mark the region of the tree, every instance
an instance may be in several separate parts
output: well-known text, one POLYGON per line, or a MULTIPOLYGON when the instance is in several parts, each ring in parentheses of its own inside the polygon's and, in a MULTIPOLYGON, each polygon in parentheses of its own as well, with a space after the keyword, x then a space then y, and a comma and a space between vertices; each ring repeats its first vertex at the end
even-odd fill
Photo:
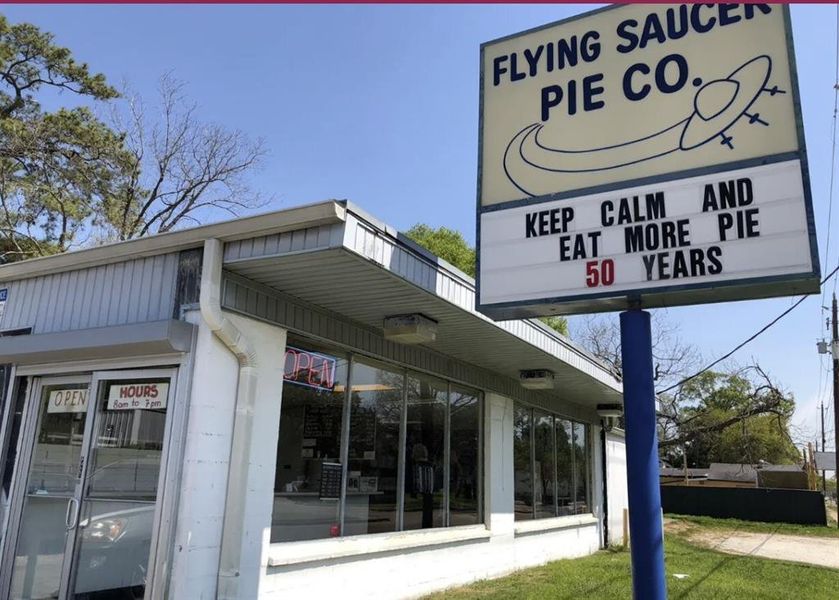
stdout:
MULTIPOLYGON (((652 352, 658 386, 663 387, 687 375, 699 365, 699 354, 696 348, 681 339, 677 327, 665 317, 665 313, 656 311, 651 317, 652 352)), ((574 330, 573 337, 592 353, 608 365, 619 377, 622 372, 621 343, 620 328, 617 320, 613 315, 588 317, 583 320, 581 325, 574 330)))
POLYGON ((742 463, 755 464, 761 461, 773 464, 788 464, 797 462, 801 457, 789 435, 789 425, 795 406, 793 396, 782 391, 757 364, 725 373, 706 371, 679 386, 674 394, 660 394, 662 427, 666 433, 659 445, 672 464, 682 466, 686 457, 688 466, 706 466, 713 462, 742 463))
POLYGON ((65 251, 74 241, 83 223, 94 215, 96 203, 109 196, 114 184, 114 171, 128 158, 121 150, 121 136, 111 130, 86 107, 64 108, 51 113, 45 112, 35 98, 36 93, 45 89, 68 93, 91 100, 110 100, 118 95, 101 74, 91 74, 87 65, 75 63, 69 50, 55 45, 52 36, 29 24, 12 25, 0 14, 0 234, 0 262, 65 251))
POLYGON ((436 229, 426 224, 418 223, 405 232, 406 236, 435 255, 445 260, 471 277, 475 278, 476 270, 476 258, 475 249, 471 247, 460 232, 441 226, 436 229))
POLYGON ((123 240, 171 230, 188 222, 200 223, 213 208, 234 214, 260 205, 259 197, 248 186, 244 176, 259 164, 265 153, 262 141, 252 141, 242 133, 197 120, 195 106, 184 99, 183 86, 168 75, 161 80, 161 105, 146 113, 141 100, 135 95, 119 103, 119 93, 106 82, 103 74, 91 74, 87 65, 75 63, 70 50, 55 45, 53 36, 29 24, 11 25, 0 15, 0 263, 64 251, 82 244, 112 239, 123 240), (36 98, 38 93, 48 89, 76 96, 85 105, 46 112, 36 98), (112 118, 107 122, 97 117, 93 108, 107 102, 112 107, 112 118))
POLYGON ((125 146, 131 158, 128 168, 121 173, 115 193, 104 206, 108 225, 115 238, 122 240, 170 231, 186 222, 199 224, 209 209, 217 209, 236 216, 242 212, 262 205, 259 195, 249 187, 245 175, 260 165, 266 153, 263 141, 250 139, 240 131, 230 131, 218 125, 202 123, 196 118, 196 105, 185 98, 183 84, 167 74, 161 79, 159 87, 159 103, 151 108, 151 116, 140 96, 133 95, 113 113, 113 127, 125 132, 125 146))
MULTIPOLYGON (((418 223, 409 229, 405 234, 408 238, 459 269, 468 275, 474 278, 476 273, 476 253, 474 248, 470 246, 460 232, 441 226, 436 229, 426 224, 418 223)), ((556 316, 540 318, 546 324, 556 331, 564 335, 568 335, 567 322, 565 318, 556 316)))
MULTIPOLYGON (((755 463, 761 460, 771 463, 789 463, 798 460, 799 455, 790 438, 790 421, 794 408, 793 397, 780 389, 757 363, 744 368, 730 368, 723 371, 700 371, 701 361, 697 349, 681 340, 677 328, 660 312, 654 312, 652 318, 653 358, 658 390, 668 390, 657 394, 659 405, 659 444, 662 457, 673 466, 683 466, 686 457, 689 466, 706 466, 711 462, 736 462, 755 463)), ((622 372, 620 331, 616 319, 608 317, 593 317, 586 320, 574 335, 586 348, 610 366, 620 376, 622 372)))

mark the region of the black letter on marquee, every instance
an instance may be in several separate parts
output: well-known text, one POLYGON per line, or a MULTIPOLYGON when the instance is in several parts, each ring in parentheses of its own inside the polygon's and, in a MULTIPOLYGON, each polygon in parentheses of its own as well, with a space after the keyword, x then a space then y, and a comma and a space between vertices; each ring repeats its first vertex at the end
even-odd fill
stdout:
POLYGON ((526 238, 537 237, 537 233, 535 227, 537 215, 538 213, 534 212, 526 214, 526 238))
POLYGON ((708 259, 711 264, 708 268, 708 273, 711 275, 715 275, 721 273, 723 269, 720 259, 722 252, 721 248, 718 246, 710 246, 707 251, 708 259))

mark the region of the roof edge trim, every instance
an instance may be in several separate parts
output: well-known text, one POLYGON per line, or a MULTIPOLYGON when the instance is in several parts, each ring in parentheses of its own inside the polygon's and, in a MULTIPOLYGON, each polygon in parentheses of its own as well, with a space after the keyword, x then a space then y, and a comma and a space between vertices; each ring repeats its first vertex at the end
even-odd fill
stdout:
POLYGON ((282 210, 242 217, 192 228, 158 234, 151 236, 12 263, 0 266, 0 282, 24 279, 61 272, 74 270, 199 247, 209 238, 217 238, 225 242, 345 221, 347 208, 339 201, 331 200, 282 210))

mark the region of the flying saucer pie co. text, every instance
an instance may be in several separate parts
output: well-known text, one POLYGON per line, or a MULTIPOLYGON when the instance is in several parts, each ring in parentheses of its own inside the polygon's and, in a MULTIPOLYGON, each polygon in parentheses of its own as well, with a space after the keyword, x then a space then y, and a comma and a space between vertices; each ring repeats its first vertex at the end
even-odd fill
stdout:
POLYGON ((614 310, 635 306, 649 307, 806 293, 818 290, 819 272, 788 9, 778 5, 619 5, 484 44, 481 51, 481 90, 478 195, 479 309, 497 318, 614 310))

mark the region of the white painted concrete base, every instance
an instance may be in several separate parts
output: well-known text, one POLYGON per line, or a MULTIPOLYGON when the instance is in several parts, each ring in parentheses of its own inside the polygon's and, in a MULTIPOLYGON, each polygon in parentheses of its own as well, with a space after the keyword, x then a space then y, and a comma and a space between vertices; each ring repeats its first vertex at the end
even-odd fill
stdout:
POLYGON ((432 592, 485 579, 502 576, 519 569, 540 565, 552 560, 583 556, 598 550, 599 537, 596 525, 582 527, 522 536, 505 535, 492 537, 484 541, 428 547, 416 550, 402 550, 395 553, 317 562, 292 567, 270 568, 263 582, 260 598, 274 599, 321 598, 339 597, 345 599, 407 599, 420 597, 432 592))

